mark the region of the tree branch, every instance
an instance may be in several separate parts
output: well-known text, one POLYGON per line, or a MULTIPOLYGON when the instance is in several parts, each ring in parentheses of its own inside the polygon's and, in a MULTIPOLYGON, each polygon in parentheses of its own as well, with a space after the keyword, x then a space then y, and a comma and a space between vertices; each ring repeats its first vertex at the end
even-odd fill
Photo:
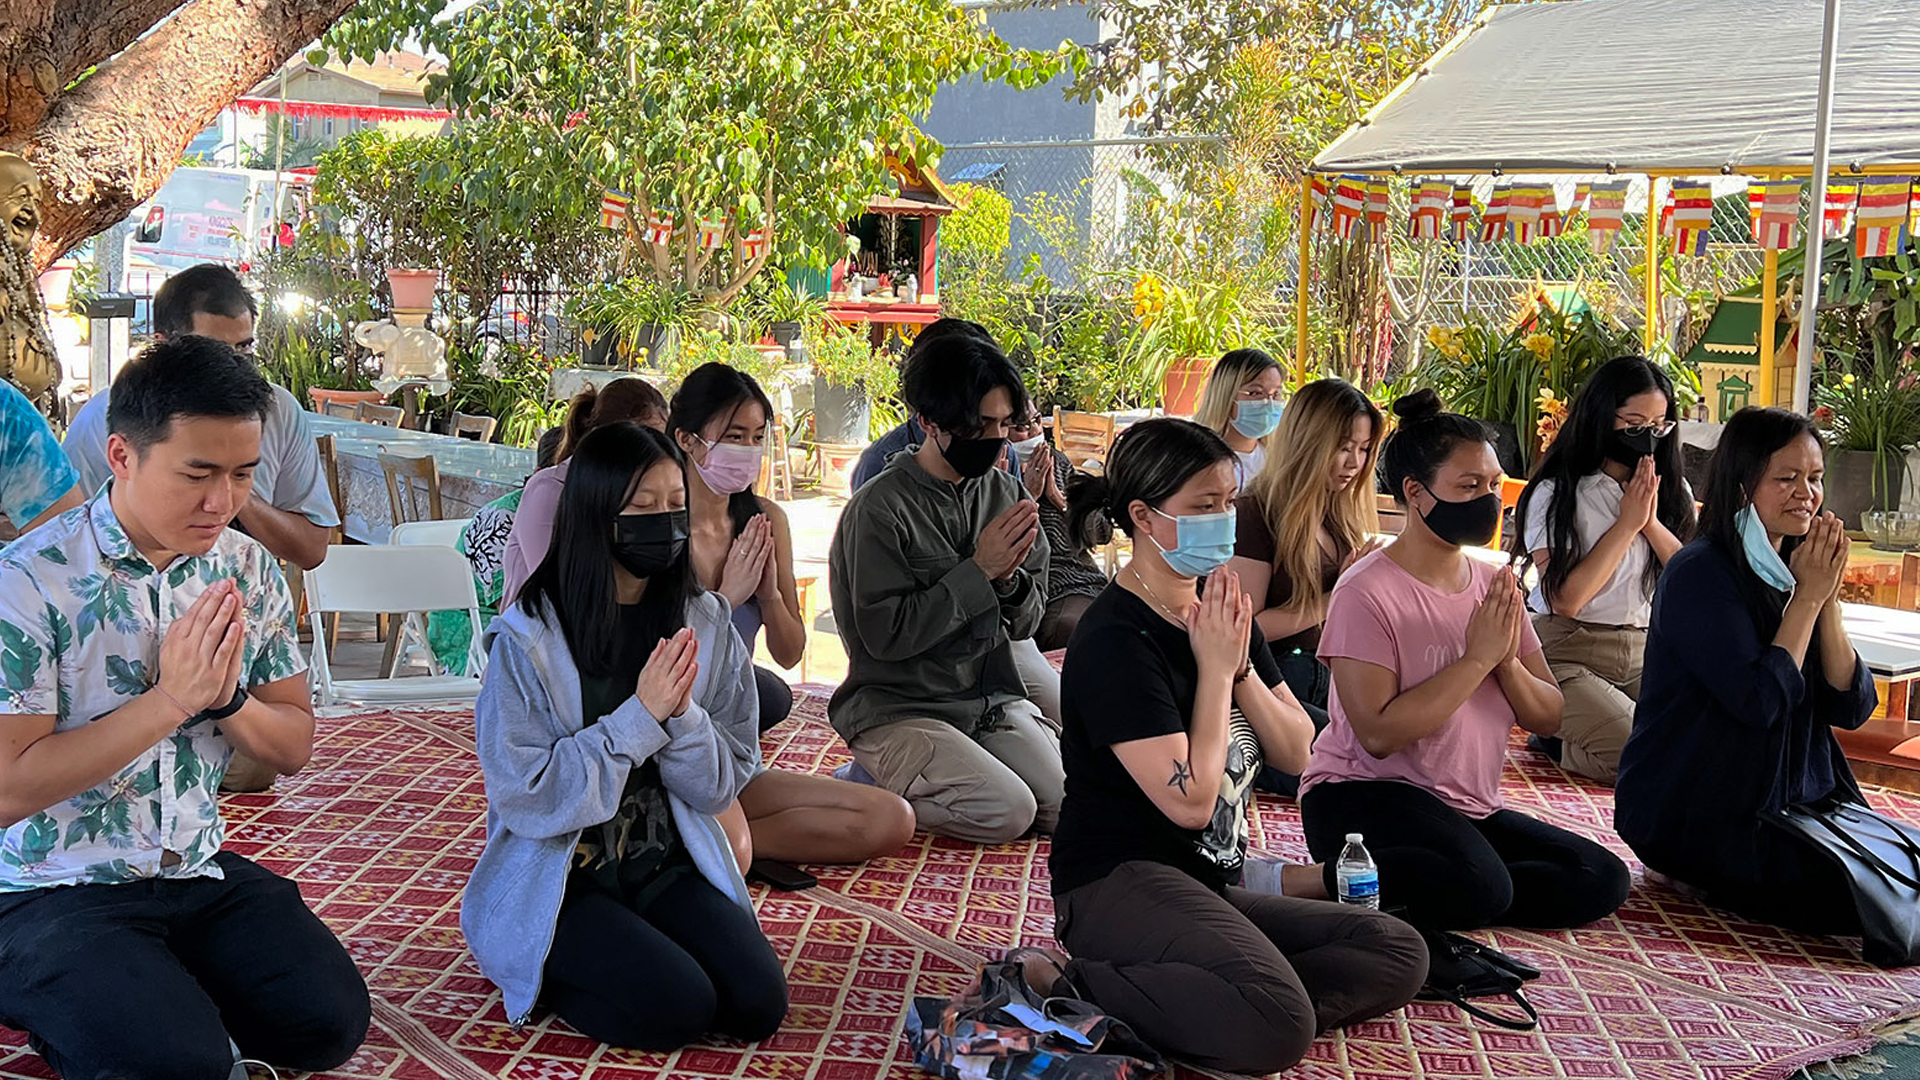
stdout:
POLYGON ((49 38, 51 59, 60 85, 64 86, 90 67, 104 62, 115 56, 180 8, 185 0, 115 0, 108 4, 89 3, 84 0, 69 0, 53 8, 49 38))
POLYGON ((193 0, 165 22, 56 99, 30 136, 11 129, 4 139, 5 148, 22 148, 40 174, 46 193, 42 225, 34 251, 41 268, 86 238, 116 222, 163 184, 188 144, 233 101, 276 70, 292 53, 318 37, 354 0, 193 0))

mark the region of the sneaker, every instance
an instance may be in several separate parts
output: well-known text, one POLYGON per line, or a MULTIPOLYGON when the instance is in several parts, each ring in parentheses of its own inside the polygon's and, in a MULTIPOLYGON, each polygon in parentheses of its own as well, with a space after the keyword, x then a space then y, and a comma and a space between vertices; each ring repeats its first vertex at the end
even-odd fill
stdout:
POLYGON ((875 778, 856 761, 851 761, 834 770, 832 775, 839 780, 871 786, 878 786, 875 778))
POLYGON ((1557 765, 1560 764, 1563 750, 1563 741, 1556 737, 1546 737, 1537 735, 1530 735, 1527 741, 1527 747, 1547 757, 1557 765))

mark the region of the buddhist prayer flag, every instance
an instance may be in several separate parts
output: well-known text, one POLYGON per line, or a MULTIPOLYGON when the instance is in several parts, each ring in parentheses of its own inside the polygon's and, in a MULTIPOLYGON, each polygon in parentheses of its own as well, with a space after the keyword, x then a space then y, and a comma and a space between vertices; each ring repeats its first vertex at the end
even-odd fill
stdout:
POLYGON ((1569 215, 1576 211, 1588 208, 1592 191, 1595 185, 1585 182, 1576 184, 1573 200, 1567 211, 1569 215))
POLYGON ((1449 211, 1453 187, 1448 182, 1425 180, 1416 184, 1411 204, 1410 235, 1415 239, 1428 240, 1439 239, 1442 235, 1444 221, 1449 211))
POLYGON ((1491 193, 1485 210, 1482 216, 1479 238, 1482 243, 1492 243, 1505 238, 1511 201, 1511 185, 1496 183, 1491 193))
POLYGON ((1590 245, 1595 253, 1602 254, 1610 250, 1624 224, 1628 185, 1628 181, 1622 180, 1593 185, 1587 200, 1587 220, 1590 245))
POLYGON ((1391 206, 1391 187, 1389 182, 1384 180, 1367 181, 1366 190, 1367 200, 1365 214, 1370 240, 1377 244, 1385 244, 1388 239, 1387 224, 1391 206))
POLYGON ((676 232, 675 222, 673 216, 659 211, 654 211, 649 214, 646 228, 641 237, 648 243, 655 246, 664 246, 670 244, 676 232))
POLYGON ((1331 196, 1327 180, 1321 176, 1315 175, 1309 178, 1307 210, 1308 214, 1307 231, 1314 232, 1326 228, 1330 220, 1331 196))
POLYGON ((750 262, 762 255, 768 249, 768 232, 764 228, 753 230, 738 239, 739 258, 744 262, 750 262))
POLYGON ((1542 185, 1530 183, 1518 183, 1511 188, 1509 197, 1508 220, 1510 237, 1514 242, 1522 244, 1530 243, 1539 236, 1539 225, 1545 199, 1550 197, 1550 189, 1542 185))
POLYGON ((603 227, 611 229, 623 229, 626 221, 630 200, 625 196, 609 189, 603 196, 600 211, 600 219, 603 227))
POLYGON ((1857 206, 1856 255, 1861 258, 1884 257, 1892 255, 1899 247, 1907 229, 1912 181, 1910 177, 1874 177, 1866 180, 1860 186, 1857 206))
POLYGON ((1672 188, 1674 241, 1676 253, 1698 256, 1705 253, 1708 238, 1713 222, 1713 197, 1710 183, 1696 181, 1676 181, 1672 188))
MULTIPOLYGON (((1658 236, 1670 239, 1674 238, 1675 232, 1673 223, 1674 205, 1674 194, 1670 185, 1662 200, 1657 232, 1658 236)), ((1650 184, 1659 182, 1650 178, 1650 184)))
POLYGON ((1472 190, 1470 185, 1456 184, 1452 190, 1452 202, 1450 219, 1452 239, 1457 243, 1463 243, 1468 239, 1473 213, 1472 190))
POLYGON ((701 250, 718 250, 725 246, 725 237, 728 222, 724 219, 702 218, 699 223, 698 243, 701 250))
POLYGON ((1753 192, 1758 191, 1760 195, 1759 207, 1754 220, 1754 239, 1764 250, 1787 250, 1798 246, 1797 234, 1802 186, 1799 180, 1774 180, 1759 183, 1750 188, 1750 207, 1753 192))
POLYGON ((1557 193, 1551 185, 1543 185, 1541 190, 1542 196, 1539 220, 1538 234, 1543 240, 1558 237, 1564 234, 1564 217, 1558 207, 1557 200, 1557 193))
POLYGON ((1855 183, 1829 180, 1822 216, 1823 239, 1833 240, 1845 237, 1851 225, 1854 210, 1859 198, 1859 188, 1855 183))
POLYGON ((1351 176, 1341 176, 1335 186, 1333 202, 1333 216, 1336 235, 1343 239, 1349 238, 1365 211, 1367 199, 1366 181, 1363 177, 1351 176))

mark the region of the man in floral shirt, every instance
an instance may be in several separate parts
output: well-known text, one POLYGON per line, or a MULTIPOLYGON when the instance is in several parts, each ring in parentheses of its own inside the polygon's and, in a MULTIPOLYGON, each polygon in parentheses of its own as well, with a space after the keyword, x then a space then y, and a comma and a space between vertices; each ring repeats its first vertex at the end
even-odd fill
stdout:
POLYGON ((303 768, 312 752, 314 724, 287 588, 275 561, 259 543, 226 526, 249 495, 271 392, 254 367, 221 341, 187 336, 155 346, 128 364, 116 383, 107 452, 113 479, 106 491, 0 552, 0 1024, 22 1029, 63 1077, 226 1076, 237 1055, 315 1072, 344 1063, 364 1038, 370 1012, 366 987, 345 950, 285 880, 222 848, 223 826, 215 793, 236 748, 284 774, 303 768))

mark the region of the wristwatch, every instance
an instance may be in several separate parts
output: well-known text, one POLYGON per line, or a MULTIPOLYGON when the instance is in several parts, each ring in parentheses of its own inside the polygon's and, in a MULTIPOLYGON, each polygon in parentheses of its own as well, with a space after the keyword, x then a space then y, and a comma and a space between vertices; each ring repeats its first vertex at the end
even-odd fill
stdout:
POLYGON ((225 704, 205 711, 204 716, 210 720, 217 721, 226 719, 237 713, 251 697, 244 686, 236 686, 234 694, 225 704))

